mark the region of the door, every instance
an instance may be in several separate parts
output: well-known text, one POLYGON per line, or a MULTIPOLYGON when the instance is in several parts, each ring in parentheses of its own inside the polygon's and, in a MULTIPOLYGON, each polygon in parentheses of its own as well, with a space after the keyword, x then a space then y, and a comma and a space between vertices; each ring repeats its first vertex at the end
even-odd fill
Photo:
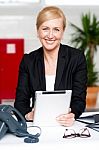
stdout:
POLYGON ((24 52, 24 39, 0 39, 0 99, 13 99, 15 98, 15 94, 17 82, 18 76, 18 70, 20 62, 24 52))

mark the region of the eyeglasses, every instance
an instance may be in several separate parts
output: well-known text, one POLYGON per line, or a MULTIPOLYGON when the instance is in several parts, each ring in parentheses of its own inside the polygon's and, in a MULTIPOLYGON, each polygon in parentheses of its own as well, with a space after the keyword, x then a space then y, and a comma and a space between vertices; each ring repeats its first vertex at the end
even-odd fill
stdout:
POLYGON ((65 134, 64 132, 63 138, 68 138, 68 139, 77 137, 86 138, 91 136, 89 130, 86 128, 82 128, 84 129, 80 129, 78 134, 77 132, 76 134, 75 130, 71 129, 65 129, 65 134))

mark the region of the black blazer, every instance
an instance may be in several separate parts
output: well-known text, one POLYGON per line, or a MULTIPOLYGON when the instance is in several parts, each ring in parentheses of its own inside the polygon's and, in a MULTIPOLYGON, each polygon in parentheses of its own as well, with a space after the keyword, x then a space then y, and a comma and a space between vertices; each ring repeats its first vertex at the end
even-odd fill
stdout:
MULTIPOLYGON (((58 56, 57 68, 56 73, 56 77, 55 81, 54 90, 59 90, 70 89, 72 90, 71 109, 74 114, 75 114, 75 118, 77 118, 81 115, 85 108, 86 103, 85 99, 86 99, 87 77, 87 71, 86 60, 84 55, 82 51, 76 49, 68 46, 66 45, 62 45, 61 43, 58 56)), ((32 106, 33 108, 35 97, 35 91, 40 90, 46 90, 45 70, 44 65, 43 49, 42 47, 28 54, 24 54, 24 55, 20 64, 19 71, 18 84, 16 90, 16 96, 14 106, 21 112, 24 117, 26 113, 30 112, 32 108, 30 106, 30 98, 32 98, 32 106)))

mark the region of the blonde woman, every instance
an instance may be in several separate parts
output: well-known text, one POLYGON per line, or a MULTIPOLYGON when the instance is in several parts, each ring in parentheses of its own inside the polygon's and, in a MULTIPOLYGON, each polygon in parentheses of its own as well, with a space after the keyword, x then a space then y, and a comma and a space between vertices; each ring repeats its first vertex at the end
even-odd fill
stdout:
POLYGON ((28 54, 24 54, 24 55, 20 64, 19 72, 19 76, 18 83, 16 91, 16 97, 14 106, 18 109, 27 120, 33 120, 34 105, 35 91, 41 90, 45 91, 46 90, 50 91, 57 90, 62 90, 71 89, 72 91, 72 96, 71 100, 70 111, 68 114, 64 114, 57 116, 57 120, 60 124, 61 125, 66 126, 70 126, 74 124, 75 119, 79 117, 85 109, 86 103, 85 98, 86 100, 86 91, 87 75, 86 62, 84 54, 80 51, 72 47, 65 45, 62 44, 61 41, 62 40, 66 25, 66 18, 63 12, 60 8, 52 6, 48 6, 48 7, 43 8, 39 13, 37 17, 36 28, 37 26, 37 34, 40 41, 42 45, 39 49, 28 54), (32 96, 32 109, 30 106, 30 99, 32 96))

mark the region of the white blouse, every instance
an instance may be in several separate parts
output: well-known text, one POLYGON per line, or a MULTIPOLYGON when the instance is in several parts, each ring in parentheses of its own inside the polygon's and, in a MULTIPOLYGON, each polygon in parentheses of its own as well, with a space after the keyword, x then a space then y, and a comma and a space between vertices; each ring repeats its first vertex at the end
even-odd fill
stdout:
POLYGON ((46 91, 54 91, 55 78, 55 75, 46 75, 46 91))

